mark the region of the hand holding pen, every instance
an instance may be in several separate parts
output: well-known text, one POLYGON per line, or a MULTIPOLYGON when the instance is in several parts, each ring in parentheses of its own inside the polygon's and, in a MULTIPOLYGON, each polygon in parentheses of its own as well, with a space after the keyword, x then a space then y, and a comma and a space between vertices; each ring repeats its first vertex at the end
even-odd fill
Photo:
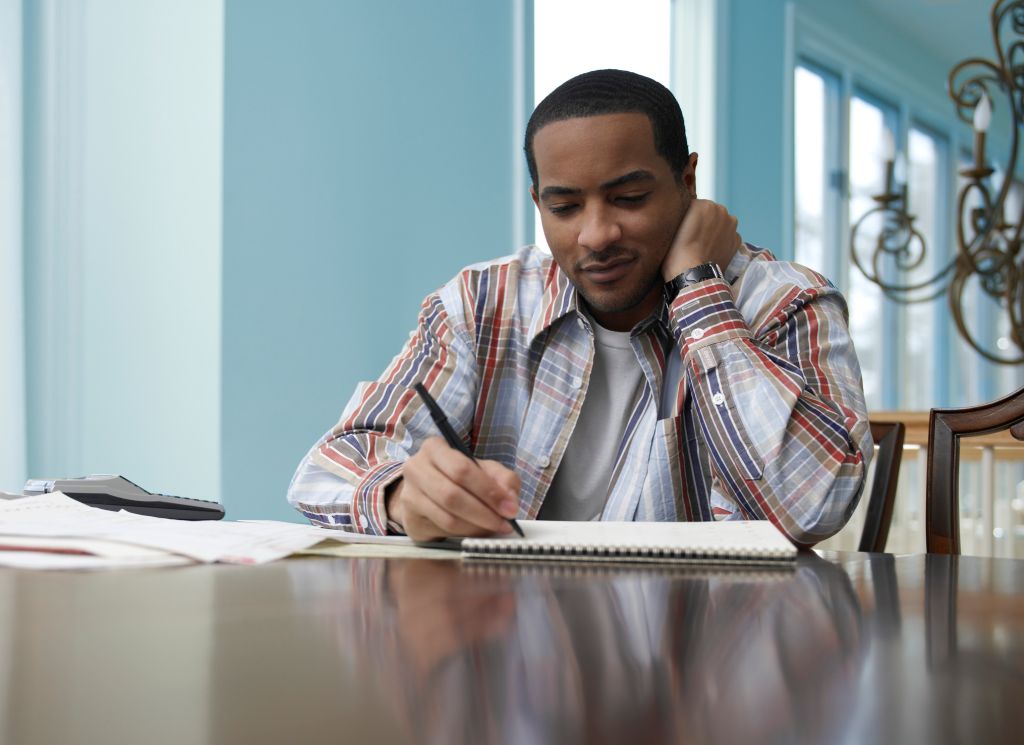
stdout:
POLYGON ((518 496, 521 483, 517 474, 495 461, 475 459, 455 432, 436 403, 422 386, 417 385, 416 390, 425 403, 444 438, 428 438, 417 452, 404 464, 403 477, 388 493, 386 508, 389 516, 397 520, 409 536, 417 540, 429 540, 450 536, 479 536, 516 531, 522 534, 514 520, 519 508, 518 496))
MULTIPOLYGON (((446 416, 439 406, 426 389, 421 383, 416 383, 414 388, 429 409, 431 417, 442 433, 448 445, 457 450, 474 462, 478 463, 462 440, 453 429, 448 421, 446 416)), ((513 517, 508 517, 508 524, 521 536, 525 535, 513 517)))

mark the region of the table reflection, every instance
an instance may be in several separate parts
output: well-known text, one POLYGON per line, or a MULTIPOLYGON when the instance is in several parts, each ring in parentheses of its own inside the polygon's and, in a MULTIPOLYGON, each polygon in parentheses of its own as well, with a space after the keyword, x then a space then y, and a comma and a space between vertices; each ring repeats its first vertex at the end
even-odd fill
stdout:
POLYGON ((83 573, 0 571, 0 743, 69 743, 442 742, 447 743, 716 742, 770 743, 1019 742, 1024 719, 1024 561, 952 556, 888 556, 850 553, 822 561, 804 554, 793 571, 753 572, 481 565, 461 562, 327 559, 291 560, 258 567, 205 566, 162 571, 83 573))
POLYGON ((1024 562, 943 555, 894 556, 877 554, 851 562, 845 568, 861 591, 865 620, 865 655, 861 663, 859 700, 846 732, 845 742, 1019 742, 1024 716, 1021 704, 1024 688, 1024 562))
POLYGON ((864 638, 860 606, 846 573, 825 561, 810 561, 793 570, 636 570, 595 567, 444 562, 355 560, 302 567, 292 587, 300 594, 328 584, 349 586, 348 613, 318 615, 322 621, 335 620, 334 636, 340 656, 358 668, 362 679, 388 696, 388 706, 406 733, 434 742, 525 742, 594 743, 631 741, 770 742, 827 742, 844 729, 855 700, 864 638))

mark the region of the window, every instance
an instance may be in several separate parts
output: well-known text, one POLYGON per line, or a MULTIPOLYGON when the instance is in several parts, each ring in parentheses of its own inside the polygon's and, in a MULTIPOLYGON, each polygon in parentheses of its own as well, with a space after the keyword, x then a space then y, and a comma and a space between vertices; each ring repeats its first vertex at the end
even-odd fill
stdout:
MULTIPOLYGON (((849 146, 848 150, 849 196, 848 200, 849 224, 854 225, 879 204, 873 198, 886 189, 886 160, 892 156, 895 145, 898 115, 893 106, 862 91, 857 91, 851 98, 849 109, 849 146)), ((850 310, 850 328, 862 367, 865 396, 870 409, 895 408, 897 402, 892 400, 893 385, 885 385, 892 374, 895 361, 888 345, 896 342, 895 310, 877 285, 854 267, 846 276, 847 298, 850 310), (879 329, 889 329, 891 333, 879 333, 879 329)), ((863 234, 872 245, 872 238, 881 227, 877 213, 865 221, 863 234)), ((895 280, 888 263, 864 267, 884 280, 895 280)), ((858 246, 859 255, 870 258, 873 253, 873 245, 858 246)))
MULTIPOLYGON (((950 256, 948 222, 944 218, 948 215, 946 176, 949 172, 947 139, 915 124, 909 131, 907 151, 908 170, 907 175, 908 211, 915 216, 915 227, 920 232, 927 250, 914 270, 914 277, 932 277, 946 265, 950 256)), ((901 375, 900 408, 915 410, 930 409, 940 393, 948 388, 948 366, 942 363, 947 353, 948 340, 955 331, 949 322, 948 313, 945 309, 946 297, 944 293, 932 301, 906 305, 904 331, 905 342, 901 350, 900 366, 903 371, 919 371, 920 375, 901 375)))
POLYGON ((797 67, 795 77, 795 92, 796 110, 794 140, 802 145, 795 149, 795 257, 797 261, 830 277, 836 276, 838 266, 833 253, 828 250, 834 244, 838 212, 841 207, 842 192, 840 185, 839 157, 836 138, 830 138, 827 133, 837 131, 839 123, 839 79, 825 71, 802 65, 797 67))

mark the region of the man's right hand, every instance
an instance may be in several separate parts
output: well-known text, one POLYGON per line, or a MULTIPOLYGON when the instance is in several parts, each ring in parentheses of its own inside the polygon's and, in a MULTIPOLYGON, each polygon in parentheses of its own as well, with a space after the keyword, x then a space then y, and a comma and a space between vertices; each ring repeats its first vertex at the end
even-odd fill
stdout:
POLYGON ((482 460, 475 462, 450 446, 440 437, 433 437, 424 441, 420 450, 405 463, 402 479, 389 489, 386 498, 386 509, 390 517, 402 525, 407 535, 416 540, 424 541, 450 536, 477 536, 512 532, 506 518, 514 518, 518 512, 521 480, 513 471, 494 461, 482 460))

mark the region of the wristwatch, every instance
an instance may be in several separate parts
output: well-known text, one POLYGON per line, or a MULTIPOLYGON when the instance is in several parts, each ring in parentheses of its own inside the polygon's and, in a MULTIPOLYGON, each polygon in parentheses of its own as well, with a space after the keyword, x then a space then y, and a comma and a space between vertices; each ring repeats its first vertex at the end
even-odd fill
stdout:
POLYGON ((693 267, 681 273, 665 284, 665 291, 669 299, 674 299, 680 290, 693 284, 714 278, 723 279, 723 273, 716 262, 707 262, 693 267))

